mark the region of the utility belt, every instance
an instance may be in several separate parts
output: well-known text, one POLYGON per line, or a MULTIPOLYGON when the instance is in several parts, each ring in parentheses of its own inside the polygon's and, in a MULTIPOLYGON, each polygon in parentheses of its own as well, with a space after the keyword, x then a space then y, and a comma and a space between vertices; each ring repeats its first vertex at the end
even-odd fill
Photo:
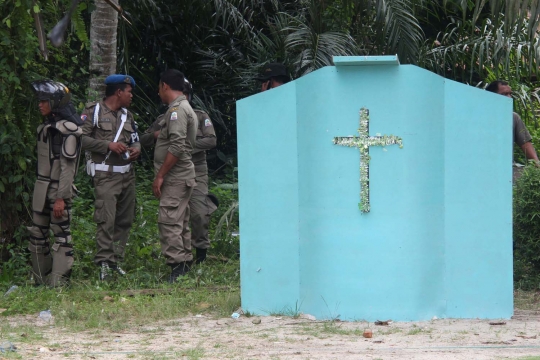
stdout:
POLYGON ((87 170, 87 174, 93 177, 95 176, 95 171, 111 172, 116 173, 122 173, 120 174, 128 173, 131 169, 131 164, 123 165, 125 166, 120 166, 108 165, 103 163, 99 164, 97 164, 90 160, 91 161, 87 161, 87 165, 86 170, 87 170))

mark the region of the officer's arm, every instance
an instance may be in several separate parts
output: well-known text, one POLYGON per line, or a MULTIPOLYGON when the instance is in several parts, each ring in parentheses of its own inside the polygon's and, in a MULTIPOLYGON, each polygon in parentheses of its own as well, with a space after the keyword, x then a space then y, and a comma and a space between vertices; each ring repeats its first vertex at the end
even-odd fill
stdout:
POLYGON ((212 123, 209 117, 206 113, 202 113, 203 116, 198 118, 198 126, 203 136, 197 136, 196 142, 194 147, 193 154, 203 151, 209 150, 217 146, 217 141, 214 128, 212 123))
POLYGON ((521 147, 525 154, 527 159, 530 160, 535 160, 538 164, 539 160, 537 154, 533 145, 530 141, 522 145, 521 146, 521 147))
MULTIPOLYGON (((109 145, 110 141, 106 140, 98 140, 93 138, 94 125, 93 124, 93 111, 91 112, 86 108, 82 116, 83 118, 86 114, 86 118, 83 123, 82 128, 83 135, 82 136, 82 146, 84 150, 93 152, 97 153, 106 154, 109 150, 109 145)), ((92 110, 95 108, 91 108, 92 110)))
POLYGON ((182 154, 186 153, 187 125, 187 117, 189 116, 183 108, 179 108, 168 114, 167 113, 168 130, 170 145, 168 149, 168 152, 178 159, 182 154))
POLYGON ((153 146, 154 146, 156 139, 157 138, 155 134, 160 128, 158 123, 163 116, 164 115, 160 115, 156 121, 147 129, 145 133, 139 136, 140 140, 140 143, 143 148, 149 148, 153 146))
POLYGON ((80 153, 80 139, 81 133, 79 129, 74 136, 67 137, 63 137, 62 149, 60 155, 60 170, 59 183, 57 193, 57 199, 70 199, 72 196, 72 187, 77 165, 77 159, 80 153))
POLYGON ((57 198, 68 199, 72 198, 72 186, 74 179, 76 168, 77 163, 76 159, 69 159, 62 155, 60 157, 60 174, 58 190, 57 194, 57 198))
POLYGON ((217 140, 215 135, 210 135, 212 136, 202 137, 197 137, 195 147, 193 152, 194 154, 203 151, 209 150, 217 146, 217 140))

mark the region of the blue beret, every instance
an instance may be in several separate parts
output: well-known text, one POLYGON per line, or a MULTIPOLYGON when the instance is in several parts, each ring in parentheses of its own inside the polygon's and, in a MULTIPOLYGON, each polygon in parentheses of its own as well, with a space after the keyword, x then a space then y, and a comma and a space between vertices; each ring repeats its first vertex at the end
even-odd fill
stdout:
POLYGON ((136 85, 135 81, 132 76, 121 74, 112 74, 114 75, 109 75, 105 80, 105 84, 108 85, 120 84, 125 83, 130 84, 134 89, 136 85))

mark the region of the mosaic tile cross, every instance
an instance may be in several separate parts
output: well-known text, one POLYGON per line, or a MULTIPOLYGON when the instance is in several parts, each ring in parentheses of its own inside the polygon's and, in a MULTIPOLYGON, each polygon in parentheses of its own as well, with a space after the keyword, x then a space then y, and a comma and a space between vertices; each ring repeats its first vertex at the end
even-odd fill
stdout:
POLYGON ((369 136, 369 110, 366 108, 360 108, 360 115, 358 134, 358 136, 334 137, 333 142, 336 145, 351 147, 357 147, 360 152, 360 202, 358 205, 361 212, 366 213, 370 212, 369 185, 369 163, 370 159, 369 150, 371 146, 384 146, 397 144, 401 149, 403 146, 402 138, 393 135, 369 136))

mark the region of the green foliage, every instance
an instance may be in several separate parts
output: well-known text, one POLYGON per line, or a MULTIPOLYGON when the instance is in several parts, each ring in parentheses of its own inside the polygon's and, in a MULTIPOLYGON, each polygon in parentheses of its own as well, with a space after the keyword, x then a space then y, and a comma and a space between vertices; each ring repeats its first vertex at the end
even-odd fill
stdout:
POLYGON ((533 165, 528 165, 525 169, 522 175, 516 183, 514 190, 514 275, 515 281, 519 288, 525 289, 536 289, 540 288, 540 181, 540 169, 533 165))
POLYGON ((106 328, 118 331, 137 325, 147 324, 148 320, 164 320, 193 313, 209 312, 221 316, 228 316, 240 306, 238 261, 222 262, 214 262, 209 265, 202 265, 197 267, 179 282, 171 285, 166 283, 141 284, 129 279, 102 284, 91 280, 73 282, 71 286, 59 289, 50 289, 43 287, 21 286, 7 296, 3 296, 9 286, 0 285, 0 308, 5 309, 0 316, 9 316, 19 314, 36 314, 43 310, 50 309, 56 324, 78 330, 96 328, 106 328), (138 290, 142 287, 146 289, 151 286, 150 290, 138 290))
POLYGON ((2 111, 0 118, 0 188, 0 253, 5 261, 5 255, 17 248, 22 248, 22 242, 25 237, 24 229, 31 217, 30 201, 34 181, 36 128, 41 121, 29 82, 44 78, 53 78, 66 84, 74 95, 75 104, 82 103, 87 80, 87 54, 86 49, 87 39, 83 16, 84 4, 80 5, 76 13, 74 33, 69 33, 64 47, 56 49, 49 45, 48 61, 45 61, 40 52, 32 12, 40 13, 45 28, 50 29, 59 20, 70 1, 64 0, 57 2, 34 2, 30 0, 17 0, 15 1, 0 1, 0 93, 0 107, 2 111))

